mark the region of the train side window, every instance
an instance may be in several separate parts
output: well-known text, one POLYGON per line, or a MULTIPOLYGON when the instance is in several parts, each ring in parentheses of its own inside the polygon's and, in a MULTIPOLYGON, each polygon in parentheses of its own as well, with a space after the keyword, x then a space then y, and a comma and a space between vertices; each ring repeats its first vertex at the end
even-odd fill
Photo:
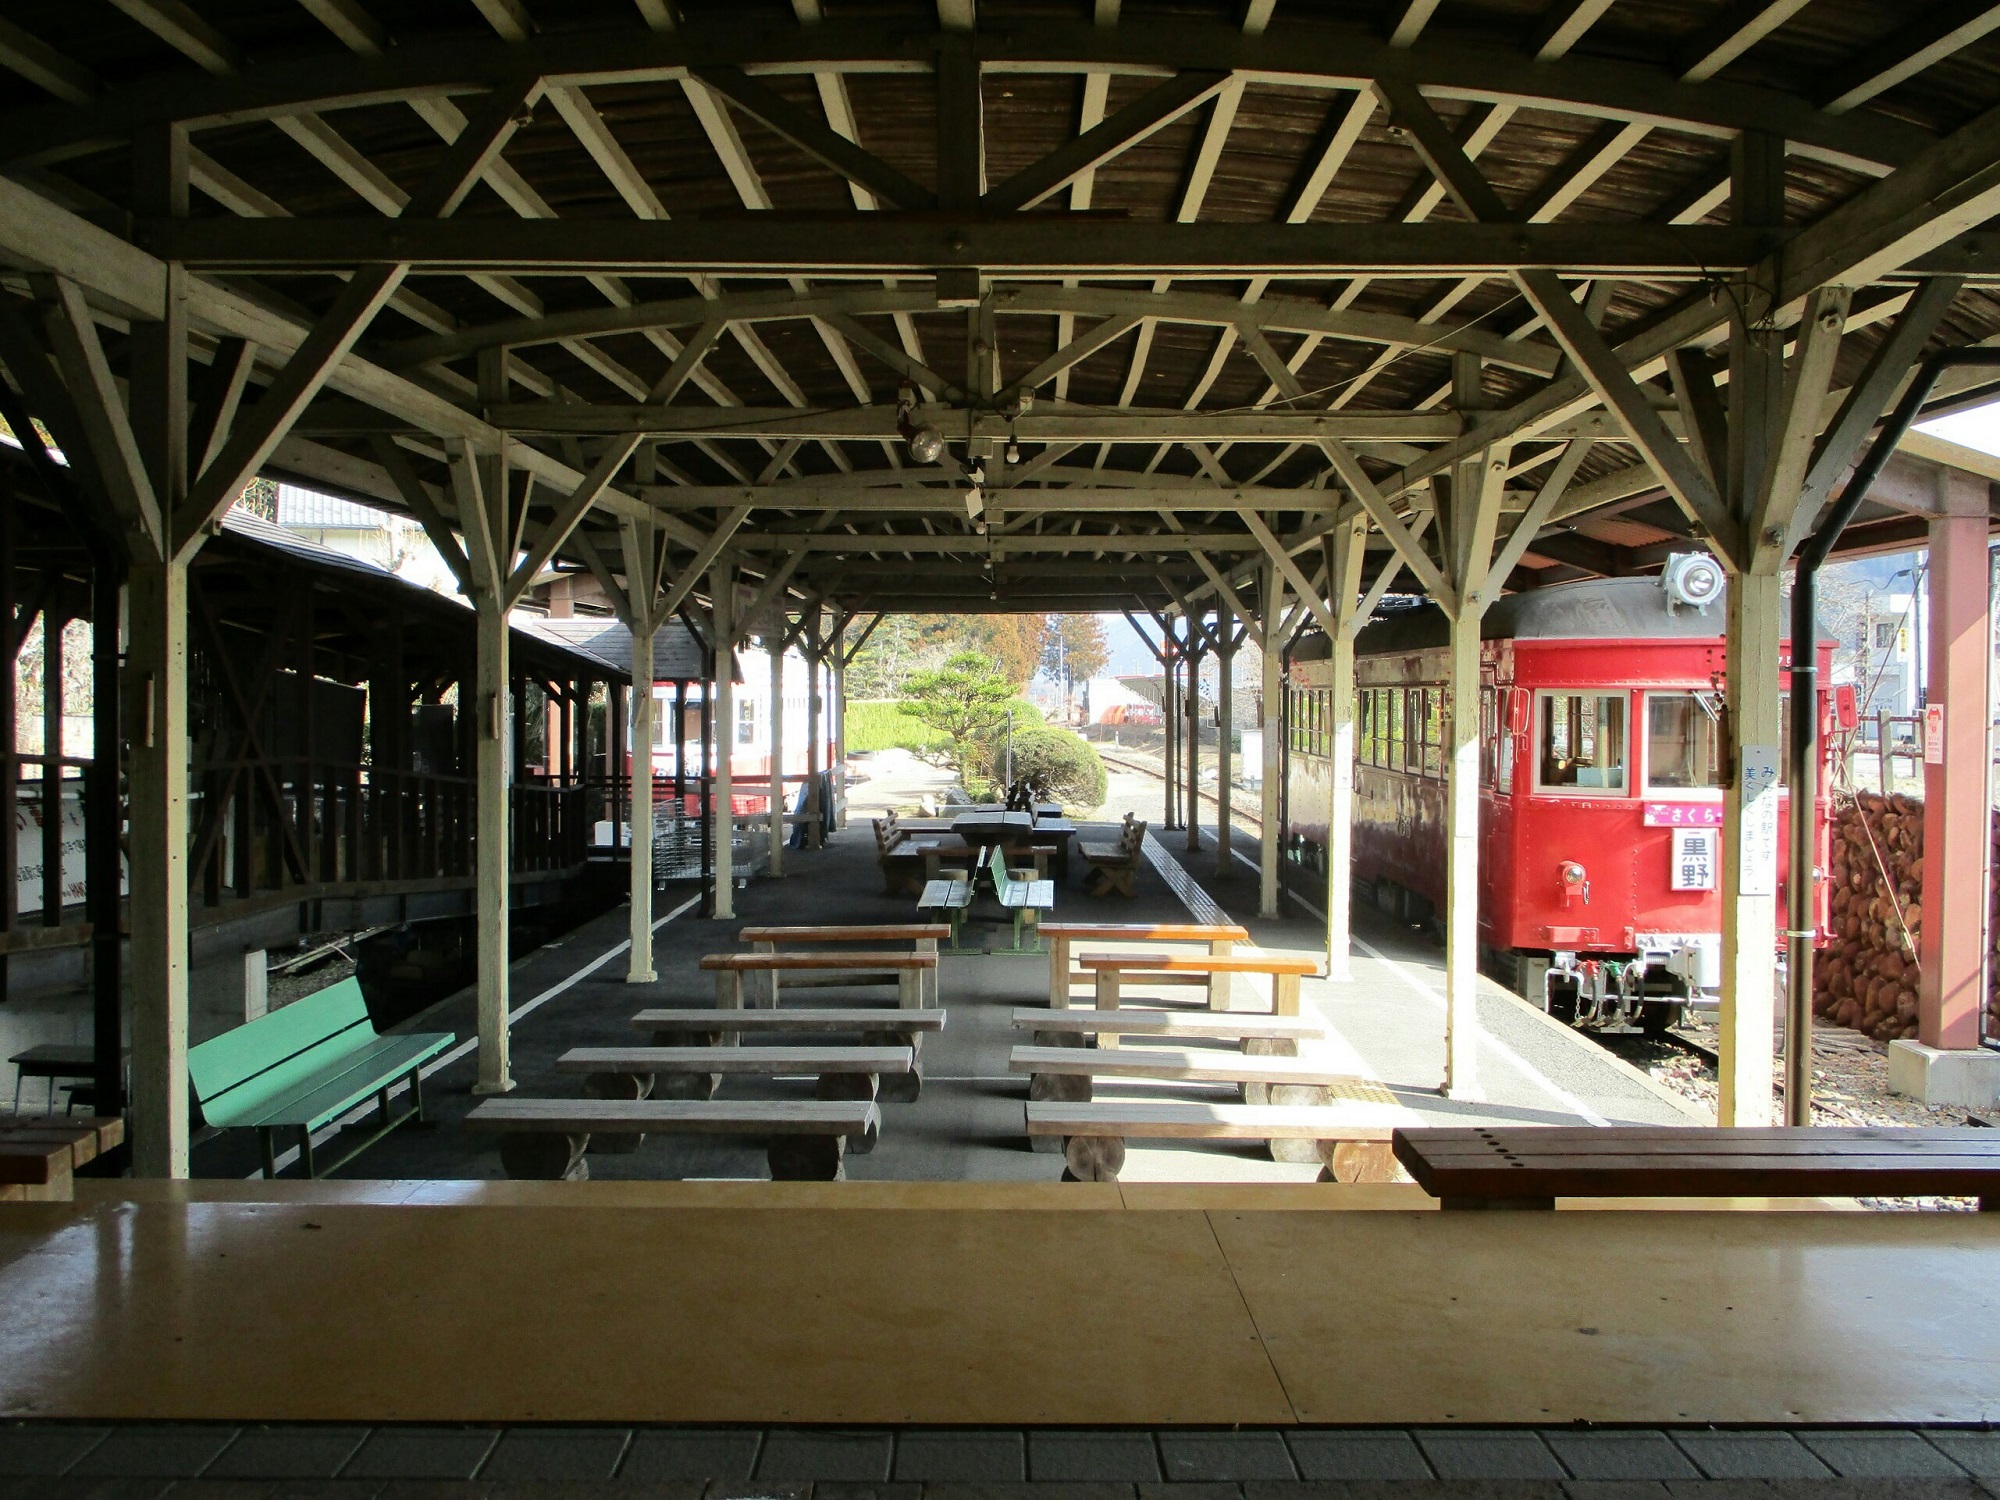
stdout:
POLYGON ((1653 789, 1705 789, 1722 787, 1721 702, 1718 694, 1697 692, 1647 694, 1647 783, 1653 789))
POLYGON ((1610 694, 1546 692, 1540 695, 1541 720, 1537 783, 1544 789, 1623 790, 1626 785, 1626 696, 1610 694))
POLYGON ((1357 692, 1356 715, 1355 757, 1357 764, 1368 764, 1372 758, 1373 736, 1373 725, 1370 710, 1372 690, 1363 690, 1357 692))
POLYGON ((1441 779, 1443 775, 1443 713, 1444 694, 1441 688, 1425 688, 1423 692, 1424 715, 1423 722, 1423 774, 1429 777, 1441 779))
POLYGON ((1386 694, 1388 701, 1388 769, 1401 770, 1404 765, 1404 706, 1405 694, 1403 689, 1390 689, 1386 694))

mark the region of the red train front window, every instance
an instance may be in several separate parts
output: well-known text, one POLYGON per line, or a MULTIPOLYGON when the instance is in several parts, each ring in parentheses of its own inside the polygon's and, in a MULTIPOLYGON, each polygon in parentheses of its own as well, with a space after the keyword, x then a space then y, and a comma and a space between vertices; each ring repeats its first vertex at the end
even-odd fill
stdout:
POLYGON ((1647 698, 1647 781, 1650 788, 1671 790, 1720 788, 1723 784, 1720 728, 1721 702, 1716 693, 1650 693, 1647 698))
POLYGON ((1623 791, 1627 784, 1627 699, 1620 693, 1542 693, 1537 785, 1543 789, 1585 791, 1623 791))

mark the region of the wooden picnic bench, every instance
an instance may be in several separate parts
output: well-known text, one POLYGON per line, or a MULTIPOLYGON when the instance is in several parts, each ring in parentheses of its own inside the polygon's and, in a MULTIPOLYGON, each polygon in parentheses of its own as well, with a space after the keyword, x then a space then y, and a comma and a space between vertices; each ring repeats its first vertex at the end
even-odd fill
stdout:
POLYGON ((298 1129, 301 1164, 307 1177, 319 1175, 311 1134, 373 1098, 381 1111, 376 1128, 324 1169, 331 1172, 403 1123, 424 1120, 420 1068, 455 1042, 454 1033, 376 1034, 357 980, 349 978, 188 1049, 188 1077, 203 1123, 215 1129, 254 1129, 259 1133, 265 1177, 276 1176, 274 1131, 287 1126, 298 1129), (401 1079, 410 1083, 412 1108, 392 1116, 389 1090, 401 1079))
POLYGON ((1078 841, 1078 853, 1087 866, 1086 887, 1093 895, 1105 895, 1115 890, 1129 897, 1135 894, 1137 872, 1148 824, 1127 813, 1115 843, 1078 841))
POLYGON ((899 1005, 920 1009, 924 1002, 924 972, 935 969, 939 959, 935 953, 865 951, 861 952, 777 952, 710 954, 699 960, 700 969, 715 973, 717 1008, 735 1010, 744 1008, 743 975, 748 974, 822 971, 843 974, 851 986, 886 982, 881 976, 891 973, 898 987, 899 1005))
POLYGON ((71 1202, 75 1171, 124 1142, 124 1119, 117 1116, 0 1115, 0 1202, 71 1202))
MULTIPOLYGON (((737 938, 759 953, 774 953, 781 945, 789 948, 804 945, 829 946, 856 944, 884 945, 908 941, 916 952, 938 953, 938 940, 951 936, 948 923, 917 923, 913 924, 753 926, 741 928, 737 938)), ((794 974, 789 980, 791 987, 846 985, 864 981, 840 974, 805 973, 794 974)), ((937 1001, 937 970, 928 970, 927 1001, 937 1001)), ((778 971, 772 971, 771 1005, 776 1006, 778 971)), ((895 975, 884 973, 866 982, 895 983, 895 975)))
POLYGON ((909 820, 899 822, 892 811, 886 818, 874 820, 878 860, 884 879, 884 893, 890 895, 916 891, 923 880, 934 877, 938 863, 954 863, 968 869, 979 851, 949 832, 949 823, 943 823, 934 829, 923 825, 913 826, 909 820))
POLYGON ((1977 1196, 1982 1210, 2000 1212, 2000 1136, 1975 1127, 1569 1127, 1565 1126, 1397 1130, 1392 1151, 1414 1179, 1446 1209, 1552 1209, 1560 1197, 1756 1197, 1977 1196))
POLYGON ((654 1046, 673 1046, 678 1039, 700 1037, 707 1045, 717 1045, 730 1038, 815 1034, 858 1034, 863 1047, 898 1047, 909 1051, 912 1060, 907 1071, 882 1078, 877 1097, 890 1102, 912 1102, 921 1095, 921 1045, 924 1034, 943 1030, 946 1012, 937 1008, 896 1009, 796 1008, 785 1010, 748 1010, 723 1013, 713 1009, 644 1009, 631 1019, 635 1028, 652 1033, 654 1046))
POLYGON ((1066 1007, 1070 1000, 1070 985, 1075 980, 1093 977, 1080 971, 1070 972, 1071 944, 1081 941, 1205 943, 1211 955, 1228 956, 1235 942, 1249 940, 1248 930, 1235 924, 1045 922, 1040 926, 1041 935, 1050 942, 1050 972, 1049 1003, 1052 1008, 1066 1007))
POLYGON ((1061 1138, 1065 1159, 1065 1180, 1115 1181, 1125 1161, 1127 1138, 1264 1140, 1275 1145, 1283 1140, 1309 1143, 1310 1158, 1322 1161, 1320 1181, 1390 1181, 1395 1170, 1387 1145, 1399 1127, 1409 1124, 1415 1117, 1379 1084, 1362 1080, 1326 1104, 1302 1106, 1213 1104, 1173 1101, 1028 1102, 1025 1109, 1028 1136, 1061 1138))
MULTIPOLYGON (((1233 953, 1225 955, 1105 952, 1080 955, 1077 966, 1095 977, 1095 1004, 1100 1011, 1119 1008, 1123 980, 1128 977, 1221 976, 1258 973, 1272 978, 1272 1014, 1294 1016, 1299 1013, 1300 979, 1320 972, 1321 960, 1307 956, 1233 953)), ((1215 1009, 1227 1009, 1228 993, 1210 988, 1210 1006, 1215 1009)))
POLYGON ((1273 1055, 1296 1055, 1278 1051, 1279 1044, 1295 1048, 1298 1041, 1322 1039, 1324 1028, 1304 1018, 1255 1012, 1170 1010, 1131 1008, 1102 1012, 1090 1007, 1072 1007, 1057 1011, 1029 1008, 1017 1009, 1012 1016, 1015 1028, 1034 1032, 1037 1045, 1061 1045, 1055 1038, 1085 1038, 1104 1035, 1132 1035, 1148 1037, 1236 1041, 1246 1050, 1266 1050, 1256 1045, 1265 1042, 1273 1055))
POLYGON ((628 1099, 563 1099, 500 1097, 485 1100, 465 1118, 469 1128, 502 1132, 501 1161, 511 1177, 553 1180, 586 1180, 589 1175, 586 1153, 592 1137, 677 1133, 738 1136, 764 1139, 770 1171, 775 1180, 837 1180, 843 1177, 847 1141, 879 1131, 880 1107, 872 1101, 736 1101, 628 1099))

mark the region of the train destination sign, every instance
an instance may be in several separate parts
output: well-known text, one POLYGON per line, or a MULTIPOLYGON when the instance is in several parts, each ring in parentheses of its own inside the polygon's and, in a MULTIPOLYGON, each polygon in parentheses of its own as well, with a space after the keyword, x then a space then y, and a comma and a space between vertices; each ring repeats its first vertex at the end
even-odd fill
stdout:
POLYGON ((1715 889, 1717 881, 1719 835, 1715 829, 1703 827, 1675 828, 1672 837, 1672 857, 1669 886, 1672 891, 1706 891, 1715 889))
POLYGON ((1721 803, 1706 801, 1676 802, 1647 801, 1643 808, 1643 825, 1650 827, 1691 827, 1700 828, 1719 827, 1724 819, 1721 803))

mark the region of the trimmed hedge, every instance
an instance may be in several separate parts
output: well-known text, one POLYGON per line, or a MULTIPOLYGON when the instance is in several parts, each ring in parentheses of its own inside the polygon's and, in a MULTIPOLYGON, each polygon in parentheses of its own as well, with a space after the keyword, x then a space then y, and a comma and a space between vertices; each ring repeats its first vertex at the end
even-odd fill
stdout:
POLYGON ((901 702, 894 700, 850 701, 845 708, 845 746, 850 753, 901 749, 920 754, 947 751, 950 742, 945 735, 903 712, 901 702))
MULTIPOLYGON (((1101 806, 1107 793, 1107 772, 1094 747, 1073 732, 1061 728, 1036 727, 1023 730, 1017 725, 1013 740, 1013 766, 1015 778, 1026 778, 1062 803, 1090 807, 1101 806)), ((1006 747, 1004 734, 992 747, 991 767, 996 783, 1005 776, 1006 747)))

